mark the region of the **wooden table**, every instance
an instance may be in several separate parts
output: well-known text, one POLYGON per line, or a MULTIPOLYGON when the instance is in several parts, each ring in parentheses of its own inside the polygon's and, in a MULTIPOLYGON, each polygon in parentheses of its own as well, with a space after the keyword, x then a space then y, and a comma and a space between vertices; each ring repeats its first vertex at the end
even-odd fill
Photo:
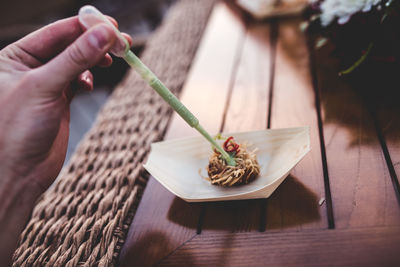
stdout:
MULTIPOLYGON (((379 98, 366 98, 337 75, 337 63, 328 53, 311 51, 304 35, 299 29, 300 18, 278 19, 257 23, 245 19, 233 8, 223 2, 215 6, 180 98, 198 117, 203 125, 211 132, 244 131, 309 125, 311 129, 312 151, 298 164, 285 181, 269 199, 205 203, 187 203, 173 195, 154 179, 150 178, 132 224, 120 257, 120 266, 215 266, 342 265, 400 266, 400 201, 398 176, 400 171, 400 112, 394 103, 389 109, 376 109, 385 105, 367 100, 384 101, 379 98)), ((165 136, 169 139, 198 134, 175 115, 165 136)))

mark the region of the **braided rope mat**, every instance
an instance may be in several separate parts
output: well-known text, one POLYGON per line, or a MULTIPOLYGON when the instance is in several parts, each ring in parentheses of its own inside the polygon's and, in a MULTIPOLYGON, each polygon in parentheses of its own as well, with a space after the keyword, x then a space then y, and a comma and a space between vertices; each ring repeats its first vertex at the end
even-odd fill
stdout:
MULTIPOLYGON (((123 82, 117 87, 99 115, 95 124, 79 145, 69 164, 61 173, 61 177, 52 188, 45 193, 37 203, 30 221, 20 237, 20 244, 14 254, 13 266, 109 266, 115 264, 149 175, 143 169, 142 164, 149 152, 151 143, 161 139, 165 132, 172 111, 167 104, 132 71, 129 71, 123 82)), ((214 0, 180 0, 172 7, 163 23, 149 42, 141 58, 175 94, 179 93, 193 58, 214 2, 214 0)))

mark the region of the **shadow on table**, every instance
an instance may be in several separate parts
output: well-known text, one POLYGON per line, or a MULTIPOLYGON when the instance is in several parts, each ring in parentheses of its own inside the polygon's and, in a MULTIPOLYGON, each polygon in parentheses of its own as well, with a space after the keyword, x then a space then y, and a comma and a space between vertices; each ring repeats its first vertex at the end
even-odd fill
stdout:
MULTIPOLYGON (((129 250, 130 254, 123 254, 121 253, 118 266, 123 267, 146 266, 155 266, 160 262, 165 259, 176 250, 179 246, 179 244, 173 243, 169 237, 161 232, 153 231, 155 232, 150 232, 141 237, 135 242, 135 246, 129 250), (166 254, 166 251, 172 251, 172 253, 166 254), (172 248, 169 250, 165 248, 172 248), (143 255, 147 255, 144 258, 143 255), (159 262, 155 262, 156 259, 159 262)), ((184 265, 179 265, 177 262, 175 266, 190 266, 193 261, 191 256, 188 252, 186 255, 184 251, 180 251, 180 254, 185 258, 184 265)))
POLYGON ((400 141, 400 107, 399 103, 400 95, 400 66, 397 64, 385 64, 377 62, 363 66, 352 74, 345 77, 338 77, 337 72, 340 67, 338 60, 334 56, 332 47, 328 46, 316 52, 316 60, 317 76, 319 83, 319 87, 321 94, 321 106, 324 116, 324 124, 329 125, 334 125, 347 129, 352 137, 348 145, 362 145, 375 144, 379 142, 376 133, 376 124, 385 137, 386 141, 400 141))
POLYGON ((319 198, 316 193, 313 192, 308 188, 297 178, 291 175, 290 174, 282 184, 271 196, 268 200, 266 215, 266 230, 282 229, 291 228, 296 228, 317 222, 321 219, 320 212, 319 198))
MULTIPOLYGON (((327 45, 320 49, 314 49, 314 60, 320 95, 321 110, 323 114, 324 125, 329 125, 335 127, 342 127, 348 131, 350 136, 348 142, 349 147, 356 145, 374 145, 379 143, 376 133, 376 121, 387 141, 400 142, 400 107, 399 103, 400 95, 400 63, 369 60, 350 75, 339 77, 338 72, 349 66, 352 62, 340 62, 338 54, 331 45, 327 45)), ((233 3, 227 2, 227 5, 238 20, 247 25, 268 23, 275 22, 277 26, 277 38, 281 54, 275 56, 283 57, 284 62, 289 64, 299 73, 298 78, 300 83, 304 83, 310 90, 314 90, 309 73, 309 58, 305 42, 312 40, 313 36, 305 36, 300 29, 300 24, 304 19, 299 16, 279 18, 279 22, 273 18, 262 21, 257 21, 233 3)))
MULTIPOLYGON (((375 121, 377 122, 386 139, 400 141, 400 106, 398 102, 400 95, 400 63, 395 63, 372 61, 368 61, 350 75, 339 77, 338 72, 348 67, 339 61, 333 45, 327 45, 322 48, 313 50, 314 55, 311 59, 314 63, 320 98, 324 126, 342 127, 348 131, 350 136, 347 145, 367 145, 379 143, 376 133, 375 121)), ((299 27, 301 17, 293 17, 279 20, 277 38, 279 50, 276 54, 276 60, 285 64, 287 68, 298 74, 296 78, 298 83, 302 84, 310 90, 314 90, 310 69, 308 52, 305 43, 313 36, 304 36, 299 27)), ((294 87, 300 84, 293 84, 294 87)))
POLYGON ((272 195, 269 199, 259 199, 235 201, 210 202, 206 203, 188 203, 177 197, 174 200, 168 212, 168 219, 173 222, 186 227, 195 228, 194 225, 187 225, 188 220, 181 214, 190 214, 194 208, 198 208, 198 205, 202 205, 204 209, 204 216, 201 220, 202 230, 218 230, 231 232, 250 231, 257 231, 265 228, 268 230, 288 228, 300 226, 320 220, 320 213, 319 200, 316 194, 302 184, 300 180, 290 174, 272 195))

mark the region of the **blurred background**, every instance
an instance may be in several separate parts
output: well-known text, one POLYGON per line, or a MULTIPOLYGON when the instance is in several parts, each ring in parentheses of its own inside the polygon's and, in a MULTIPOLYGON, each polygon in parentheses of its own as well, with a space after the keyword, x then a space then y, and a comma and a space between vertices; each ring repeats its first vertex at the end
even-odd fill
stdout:
MULTIPOLYGON (((133 43, 132 50, 139 55, 145 46, 148 39, 160 23, 171 5, 176 0, 95 0, 91 1, 85 0, 38 0, 34 1, 28 0, 3 0, 0 11, 0 49, 28 34, 33 31, 59 19, 76 15, 80 7, 86 4, 90 4, 96 7, 104 13, 113 17, 118 20, 120 30, 129 34, 133 37, 133 43)), ((64 164, 66 164, 78 143, 84 135, 91 127, 99 110, 106 101, 115 86, 124 76, 128 67, 122 60, 114 57, 114 64, 108 69, 94 68, 92 70, 94 77, 94 91, 89 93, 87 92, 79 92, 76 96, 71 104, 71 113, 70 136, 66 160, 64 164)))

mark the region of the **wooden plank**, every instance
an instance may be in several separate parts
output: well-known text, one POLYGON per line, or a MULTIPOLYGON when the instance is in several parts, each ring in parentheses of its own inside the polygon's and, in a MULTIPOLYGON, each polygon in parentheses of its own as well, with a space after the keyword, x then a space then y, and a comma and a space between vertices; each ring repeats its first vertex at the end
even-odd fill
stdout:
POLYGON ((195 237, 156 266, 399 266, 398 252, 400 251, 400 227, 386 228, 376 228, 329 230, 321 230, 297 232, 275 233, 245 233, 201 235, 195 237))
MULTIPOLYGON (((243 26, 224 3, 218 3, 214 9, 206 29, 198 51, 182 93, 181 100, 199 119, 201 123, 208 131, 216 133, 220 128, 224 106, 212 104, 217 99, 224 103, 228 95, 230 79, 237 47, 243 38, 243 26)), ((121 266, 149 266, 159 261, 196 234, 196 229, 200 211, 200 204, 188 204, 176 197, 168 191, 153 178, 150 178, 130 229, 123 249, 121 253, 121 266)), ((178 116, 174 114, 166 139, 198 134, 192 129, 178 116)))
POLYGON ((275 64, 275 72, 272 103, 271 128, 280 128, 300 126, 310 126, 311 142, 312 149, 306 156, 293 170, 290 175, 271 196, 268 200, 266 215, 266 230, 293 230, 327 228, 328 224, 325 204, 319 206, 320 199, 324 198, 324 180, 321 156, 317 114, 314 92, 311 79, 307 47, 305 37, 299 28, 300 19, 292 19, 280 22, 279 26, 275 64))
POLYGON ((233 87, 230 103, 226 115, 223 132, 262 130, 267 128, 267 114, 269 99, 269 91, 271 56, 270 29, 270 24, 262 23, 264 24, 251 24, 248 26, 245 39, 241 53, 237 73, 233 87))
MULTIPOLYGON (((226 112, 226 118, 224 123, 223 132, 233 132, 267 129, 267 113, 269 101, 269 91, 271 56, 270 31, 269 23, 249 25, 246 34, 242 51, 238 51, 240 58, 237 71, 232 78, 234 81, 231 97, 226 112)), ((204 218, 203 230, 206 234, 211 231, 226 231, 230 232, 245 231, 253 231, 259 229, 260 215, 260 208, 261 202, 258 200, 250 200, 246 201, 232 201, 217 203, 211 203, 207 204, 204 218)))
POLYGON ((356 76, 358 93, 362 96, 369 110, 373 117, 376 130, 389 171, 391 178, 393 189, 400 206, 400 185, 399 181, 400 169, 400 126, 399 107, 398 100, 400 96, 400 92, 398 89, 400 82, 399 70, 397 64, 391 64, 372 61, 359 72, 352 76, 356 76))
POLYGON ((377 102, 374 107, 374 113, 377 114, 377 121, 375 122, 378 129, 378 134, 389 170, 391 178, 393 189, 397 199, 398 204, 400 205, 400 122, 398 101, 400 94, 398 88, 399 81, 397 80, 399 76, 396 71, 396 75, 392 73, 391 79, 388 79, 383 86, 386 93, 380 94, 376 88, 383 88, 376 86, 372 89, 374 93, 372 97, 379 95, 377 102))
MULTIPOLYGON (((337 76, 338 62, 330 54, 331 49, 327 47, 316 54, 316 63, 323 115, 323 127, 325 139, 329 173, 335 220, 337 228, 349 228, 371 226, 400 225, 400 211, 393 188, 390 176, 376 131, 373 118, 368 110, 365 102, 369 88, 364 82, 362 88, 358 88, 355 84, 351 85, 337 76)), ((394 147, 393 156, 399 150, 394 147)))

